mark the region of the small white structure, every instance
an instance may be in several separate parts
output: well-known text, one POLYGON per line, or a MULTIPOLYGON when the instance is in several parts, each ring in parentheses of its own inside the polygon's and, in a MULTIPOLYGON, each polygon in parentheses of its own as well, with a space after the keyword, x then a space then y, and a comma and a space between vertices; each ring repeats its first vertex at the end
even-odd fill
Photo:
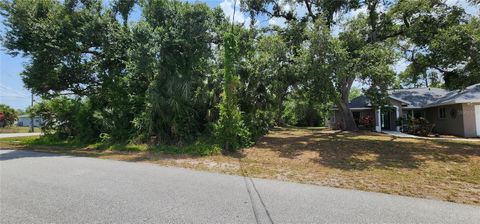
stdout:
MULTIPOLYGON (((30 115, 22 115, 18 116, 17 126, 29 127, 31 126, 31 122, 32 120, 30 115)), ((43 122, 41 118, 39 117, 34 117, 33 120, 34 127, 39 127, 41 126, 43 122)))

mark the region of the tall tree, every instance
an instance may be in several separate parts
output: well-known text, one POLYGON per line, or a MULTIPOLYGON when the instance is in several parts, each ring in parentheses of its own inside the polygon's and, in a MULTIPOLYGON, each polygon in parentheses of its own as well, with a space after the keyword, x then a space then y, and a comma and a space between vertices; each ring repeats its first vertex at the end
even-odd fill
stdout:
POLYGON ((220 14, 204 4, 193 4, 164 0, 140 1, 144 20, 127 27, 129 14, 136 1, 119 0, 105 8, 100 0, 81 1, 71 0, 62 2, 51 0, 42 1, 24 0, 3 1, 2 14, 6 17, 5 24, 8 29, 4 38, 4 45, 12 55, 23 54, 31 59, 22 75, 25 85, 36 93, 48 97, 67 94, 73 97, 88 98, 95 102, 93 112, 101 121, 102 131, 111 134, 115 139, 126 140, 135 135, 146 133, 145 137, 156 137, 156 142, 179 143, 192 139, 207 126, 203 118, 205 107, 199 99, 204 97, 202 89, 205 85, 206 76, 211 73, 212 49, 220 14), (122 16, 117 18, 118 12, 122 16))
POLYGON ((227 31, 224 36, 224 72, 223 87, 222 100, 219 106, 219 119, 215 125, 215 130, 217 138, 219 139, 223 147, 227 151, 232 151, 242 146, 244 142, 242 138, 248 138, 248 133, 243 121, 241 113, 238 106, 237 96, 237 90, 239 82, 238 76, 234 74, 234 62, 237 58, 238 50, 233 34, 227 31))
MULTIPOLYGON (((322 82, 312 82, 325 85, 320 89, 325 90, 324 94, 334 95, 334 100, 343 118, 345 130, 358 130, 348 105, 348 96, 354 81, 359 77, 373 85, 367 93, 376 99, 380 99, 385 96, 388 85, 387 79, 379 79, 377 73, 371 75, 353 70, 354 61, 362 61, 370 63, 368 67, 379 65, 385 71, 385 62, 392 62, 391 57, 377 63, 362 56, 361 52, 372 54, 384 54, 385 50, 372 50, 377 47, 385 47, 384 41, 399 34, 396 30, 391 30, 391 22, 384 16, 386 11, 381 11, 381 6, 389 7, 379 0, 373 0, 359 1, 355 0, 335 1, 300 1, 260 0, 243 0, 244 10, 266 15, 272 17, 285 19, 287 24, 300 21, 304 23, 311 22, 317 27, 323 27, 316 32, 312 32, 307 36, 312 43, 312 51, 317 44, 328 45, 336 58, 325 54, 326 50, 317 48, 318 52, 314 53, 310 51, 311 55, 322 55, 326 57, 312 59, 317 66, 321 64, 320 68, 312 68, 317 76, 324 76, 320 78, 314 78, 322 82), (336 40, 326 44, 332 37, 335 14, 346 13, 364 6, 367 10, 367 17, 362 19, 362 26, 356 34, 352 29, 347 35, 354 35, 342 40, 336 40), (299 7, 307 10, 304 14, 298 12, 299 7), (334 64, 333 60, 339 62, 333 67, 324 63, 334 64)), ((384 77, 389 77, 392 73, 388 72, 384 77)))
POLYGON ((5 24, 7 31, 4 37, 4 45, 8 53, 15 56, 21 54, 30 58, 24 72, 21 74, 26 87, 31 89, 36 93, 42 95, 63 92, 67 92, 82 95, 94 92, 102 81, 99 74, 95 69, 98 61, 103 57, 103 44, 107 42, 106 35, 109 29, 110 18, 102 10, 101 1, 88 1, 84 3, 72 0, 66 1, 62 4, 53 0, 38 1, 30 0, 16 0, 2 4, 2 13, 5 17, 5 24))
POLYGON ((309 39, 309 46, 306 55, 306 62, 309 68, 307 78, 308 88, 318 95, 334 101, 343 119, 344 129, 349 130, 356 130, 356 126, 348 106, 350 91, 355 80, 363 82, 369 87, 365 92, 371 100, 374 106, 389 104, 385 101, 387 89, 394 80, 395 74, 390 66, 396 59, 396 55, 393 50, 392 44, 386 43, 376 43, 372 44, 367 42, 368 36, 362 30, 366 29, 366 21, 364 17, 351 22, 350 26, 337 37, 332 36, 327 27, 321 22, 317 22, 313 28, 308 31, 309 39))
POLYGON ((199 117, 204 113, 200 108, 205 109, 202 105, 203 90, 207 76, 211 71, 210 63, 213 59, 212 46, 214 39, 216 24, 214 11, 204 4, 191 4, 174 1, 157 0, 142 2, 145 24, 140 23, 143 27, 139 30, 138 37, 145 41, 144 45, 149 46, 141 51, 135 50, 135 60, 132 64, 134 74, 145 74, 148 88, 146 91, 145 108, 142 118, 136 119, 145 123, 138 125, 144 128, 149 137, 154 137, 158 143, 169 143, 182 144, 195 138, 204 127, 205 123, 200 122, 203 118, 199 117), (141 55, 146 51, 148 55, 141 55))
POLYGON ((397 4, 388 12, 388 16, 397 23, 404 23, 403 27, 400 27, 402 32, 400 46, 404 53, 405 57, 410 63, 402 75, 404 82, 408 84, 428 86, 432 86, 438 85, 439 79, 443 78, 446 87, 453 89, 460 89, 473 84, 480 82, 480 40, 480 21, 478 17, 467 15, 462 8, 455 6, 450 6, 445 4, 441 1, 415 1, 402 1, 397 4), (423 83, 419 82, 421 79, 423 83))

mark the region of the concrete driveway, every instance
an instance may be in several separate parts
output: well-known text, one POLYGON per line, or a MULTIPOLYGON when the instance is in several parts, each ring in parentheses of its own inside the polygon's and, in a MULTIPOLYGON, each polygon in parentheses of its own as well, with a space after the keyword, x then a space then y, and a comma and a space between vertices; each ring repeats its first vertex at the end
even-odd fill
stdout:
POLYGON ((152 164, 127 162, 67 156, 26 151, 0 150, 0 223, 328 223, 477 223, 480 219, 480 207, 437 201, 358 191, 315 186, 194 171, 185 169, 161 167, 152 164))
POLYGON ((21 137, 34 136, 38 136, 42 134, 43 133, 36 132, 34 133, 2 133, 0 134, 0 138, 4 138, 21 137))

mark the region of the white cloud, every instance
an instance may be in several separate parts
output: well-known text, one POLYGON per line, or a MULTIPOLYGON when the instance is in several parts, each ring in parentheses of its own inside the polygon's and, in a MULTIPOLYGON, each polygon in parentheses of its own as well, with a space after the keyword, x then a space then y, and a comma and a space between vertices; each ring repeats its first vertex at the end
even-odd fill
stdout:
POLYGON ((234 14, 234 22, 237 23, 242 23, 246 26, 249 26, 251 19, 243 14, 240 10, 240 4, 239 0, 236 1, 232 0, 223 0, 220 4, 221 9, 222 9, 225 14, 227 19, 232 22, 232 18, 234 14), (235 16, 234 13, 234 8, 235 8, 235 16), (236 2, 236 7, 234 7, 234 6, 236 2))

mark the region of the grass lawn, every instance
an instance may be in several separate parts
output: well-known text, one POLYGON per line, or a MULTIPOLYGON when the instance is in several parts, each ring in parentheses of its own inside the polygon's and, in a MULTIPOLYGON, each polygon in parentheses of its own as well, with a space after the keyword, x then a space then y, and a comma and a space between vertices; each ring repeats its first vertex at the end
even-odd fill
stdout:
MULTIPOLYGON (((30 132, 30 127, 10 126, 12 127, 8 127, 0 128, 0 133, 26 133, 30 132)), ((41 130, 39 127, 35 127, 34 130, 36 132, 40 132, 41 130)))
POLYGON ((468 142, 399 138, 368 132, 351 133, 345 132, 338 133, 318 128, 278 128, 259 140, 256 145, 235 154, 198 157, 186 154, 173 154, 174 150, 152 150, 145 146, 130 145, 124 146, 112 146, 105 148, 70 143, 70 142, 57 143, 43 142, 36 137, 0 139, 0 147, 34 148, 37 150, 128 161, 156 163, 156 164, 255 177, 361 190, 443 200, 461 203, 480 205, 480 142, 468 142))

